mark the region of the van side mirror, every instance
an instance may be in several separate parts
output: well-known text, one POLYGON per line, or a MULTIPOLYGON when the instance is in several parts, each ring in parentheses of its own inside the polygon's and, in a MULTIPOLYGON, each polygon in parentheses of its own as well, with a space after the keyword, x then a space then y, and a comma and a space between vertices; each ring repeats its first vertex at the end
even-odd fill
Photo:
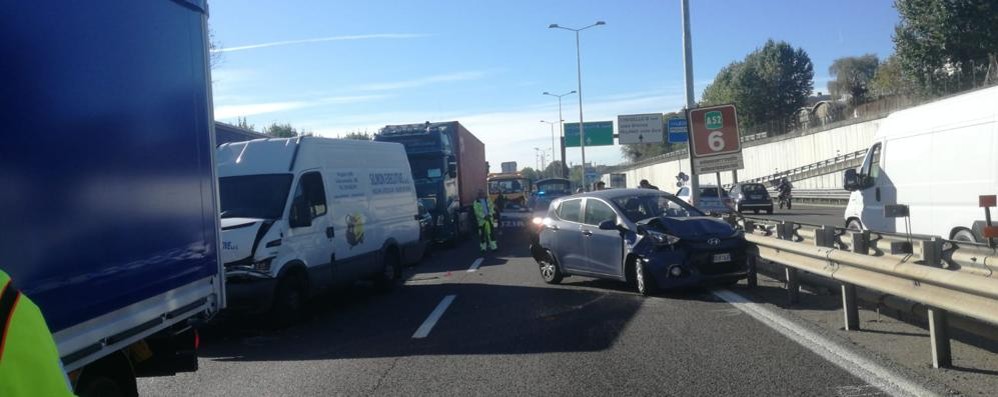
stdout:
POLYGON ((289 219, 289 227, 292 228, 306 227, 311 226, 311 216, 308 204, 302 195, 295 198, 292 204, 289 219))
POLYGON ((843 186, 844 190, 851 191, 855 191, 860 189, 862 184, 861 179, 862 179, 855 169, 847 169, 843 176, 843 186))

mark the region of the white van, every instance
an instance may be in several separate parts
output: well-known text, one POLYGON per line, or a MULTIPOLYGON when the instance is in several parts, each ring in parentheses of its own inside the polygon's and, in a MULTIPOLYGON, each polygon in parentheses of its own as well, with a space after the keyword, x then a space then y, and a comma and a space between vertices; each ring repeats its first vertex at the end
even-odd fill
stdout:
POLYGON ((400 267, 421 258, 426 246, 420 235, 416 195, 406 154, 401 144, 313 137, 262 139, 221 145, 217 150, 221 219, 221 255, 226 271, 229 307, 257 312, 271 310, 280 317, 296 316, 309 296, 324 288, 370 278, 384 289, 390 289, 400 274, 400 267))
POLYGON ((979 196, 998 194, 998 86, 959 95, 891 114, 880 126, 859 170, 847 170, 844 177, 844 189, 852 191, 845 213, 846 227, 888 232, 905 232, 905 218, 885 218, 884 205, 903 204, 909 207, 912 234, 934 235, 956 240, 981 242, 984 211, 978 205, 979 196))

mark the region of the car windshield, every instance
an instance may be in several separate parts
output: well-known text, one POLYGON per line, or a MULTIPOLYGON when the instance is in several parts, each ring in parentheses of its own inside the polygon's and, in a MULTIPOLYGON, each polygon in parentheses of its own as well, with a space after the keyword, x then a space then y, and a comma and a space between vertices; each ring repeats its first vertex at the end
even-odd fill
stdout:
POLYGON ((221 209, 221 218, 245 217, 249 218, 276 219, 281 217, 293 177, 291 174, 267 174, 265 175, 252 175, 225 177, 219 178, 219 189, 221 209))
POLYGON ((766 189, 763 185, 759 184, 747 184, 742 186, 742 192, 747 193, 765 193, 766 189))
POLYGON ((529 185, 528 181, 519 179, 507 179, 505 180, 494 180, 489 182, 489 189, 491 193, 521 193, 529 185))
POLYGON ((728 197, 728 193, 724 190, 720 190, 716 187, 704 187, 700 189, 701 194, 700 195, 701 198, 717 198, 720 191, 721 197, 728 197))
POLYGON ((569 181, 545 181, 547 182, 537 183, 537 191, 547 193, 564 193, 566 194, 571 192, 571 185, 569 181))
POLYGON ((612 199, 613 202, 630 221, 635 222, 654 217, 663 216, 677 218, 681 218, 695 216, 704 216, 704 213, 672 195, 658 194, 646 194, 642 195, 625 196, 612 199))

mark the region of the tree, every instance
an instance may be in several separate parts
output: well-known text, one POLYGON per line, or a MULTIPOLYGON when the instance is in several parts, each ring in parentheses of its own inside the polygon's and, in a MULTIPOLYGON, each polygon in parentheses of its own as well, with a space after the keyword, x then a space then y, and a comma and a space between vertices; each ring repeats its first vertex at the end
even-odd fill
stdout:
POLYGON ((543 171, 541 176, 545 178, 561 178, 563 169, 562 162, 559 160, 553 160, 555 161, 550 161, 543 171))
POLYGON ((343 139, 364 140, 373 140, 373 136, 365 132, 361 132, 357 131, 358 132, 350 132, 346 134, 342 137, 343 139))
POLYGON ((255 125, 251 124, 249 124, 246 117, 237 117, 237 123, 236 125, 237 127, 253 131, 255 131, 255 125))
POLYGON ((536 170, 531 167, 526 167, 522 169, 521 168, 520 172, 524 177, 529 179, 532 180, 536 180, 540 179, 539 176, 540 175, 537 170, 536 170))
POLYGON ((998 3, 993 0, 895 0, 894 5, 901 17, 894 34, 895 51, 902 71, 907 78, 915 82, 919 93, 929 96, 942 95, 963 90, 998 81, 998 3))
POLYGON ((869 85, 870 93, 878 97, 909 94, 912 89, 912 84, 904 74, 902 70, 897 56, 891 55, 879 65, 869 85))
POLYGON ((272 137, 282 138, 287 137, 295 137, 299 136, 299 132, 293 127, 288 123, 280 124, 276 122, 265 128, 264 134, 268 135, 272 137))
POLYGON ((218 66, 222 63, 223 59, 223 53, 219 51, 222 47, 220 42, 218 42, 216 38, 213 30, 209 27, 208 31, 209 45, 209 61, 210 69, 214 70, 218 66))
POLYGON ((849 104, 855 106, 867 102, 870 82, 874 77, 879 65, 879 60, 875 54, 867 54, 857 57, 846 57, 835 59, 829 69, 829 73, 834 79, 827 84, 829 92, 835 99, 848 97, 849 104))
POLYGON ((702 100, 703 105, 734 103, 738 108, 739 125, 748 128, 764 128, 778 134, 787 132, 792 124, 795 112, 804 105, 813 88, 813 65, 807 53, 801 48, 794 48, 784 41, 778 42, 770 39, 760 48, 747 55, 743 61, 730 64, 721 70, 710 85, 705 88, 702 100))

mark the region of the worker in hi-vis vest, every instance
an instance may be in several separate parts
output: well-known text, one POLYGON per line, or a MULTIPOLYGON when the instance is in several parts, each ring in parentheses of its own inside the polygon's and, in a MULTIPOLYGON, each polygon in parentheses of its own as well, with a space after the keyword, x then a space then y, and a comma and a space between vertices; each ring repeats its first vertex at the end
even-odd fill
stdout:
POLYGON ((487 248, 493 251, 498 249, 493 232, 493 217, 496 210, 494 206, 490 201, 483 190, 478 190, 478 197, 475 201, 473 206, 476 219, 479 227, 480 243, 481 252, 485 252, 487 248))
POLYGON ((73 396, 72 392, 52 336, 41 312, 35 304, 14 287, 12 280, 4 271, 0 270, 0 383, 0 396, 8 397, 33 396, 73 396))

